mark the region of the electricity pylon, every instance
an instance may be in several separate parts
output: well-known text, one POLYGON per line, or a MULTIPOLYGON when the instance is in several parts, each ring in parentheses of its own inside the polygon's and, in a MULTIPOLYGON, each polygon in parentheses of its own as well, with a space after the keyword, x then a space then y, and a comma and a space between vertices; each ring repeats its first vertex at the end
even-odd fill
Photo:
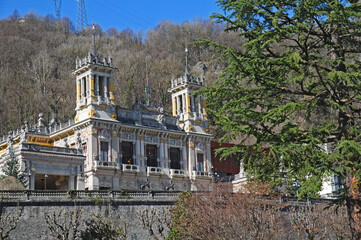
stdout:
POLYGON ((55 9, 55 14, 58 20, 59 19, 61 18, 61 8, 62 0, 53 0, 53 4, 55 9))
POLYGON ((85 7, 85 3, 84 0, 76 0, 78 1, 77 12, 77 17, 76 32, 79 32, 84 29, 87 25, 87 19, 85 7))

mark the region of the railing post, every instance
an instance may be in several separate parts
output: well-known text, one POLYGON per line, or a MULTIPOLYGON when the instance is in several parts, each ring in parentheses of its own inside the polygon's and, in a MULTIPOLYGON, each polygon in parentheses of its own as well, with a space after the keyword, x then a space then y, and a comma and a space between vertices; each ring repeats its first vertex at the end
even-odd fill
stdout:
POLYGON ((31 192, 30 191, 32 190, 24 190, 24 194, 26 198, 26 200, 30 200, 30 196, 31 192))

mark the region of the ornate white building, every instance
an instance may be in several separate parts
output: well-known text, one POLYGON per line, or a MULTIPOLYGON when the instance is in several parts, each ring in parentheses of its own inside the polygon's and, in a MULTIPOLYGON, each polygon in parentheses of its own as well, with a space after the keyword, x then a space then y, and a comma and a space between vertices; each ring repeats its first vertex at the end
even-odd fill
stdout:
POLYGON ((75 71, 77 100, 75 120, 66 123, 46 126, 43 116, 39 114, 39 121, 37 127, 30 127, 26 124, 19 130, 0 138, 0 167, 8 159, 11 148, 20 162, 22 170, 29 178, 28 188, 41 190, 45 189, 60 190, 76 189, 81 190, 136 190, 140 189, 151 190, 209 190, 212 182, 210 145, 212 137, 208 132, 208 121, 205 107, 206 103, 205 98, 194 93, 204 86, 204 76, 194 77, 186 70, 181 77, 171 81, 172 108, 173 116, 166 116, 163 111, 155 112, 141 110, 140 105, 135 105, 134 109, 125 109, 115 105, 115 97, 119 97, 114 91, 113 66, 111 57, 101 58, 97 55, 94 46, 85 59, 77 58, 75 71))

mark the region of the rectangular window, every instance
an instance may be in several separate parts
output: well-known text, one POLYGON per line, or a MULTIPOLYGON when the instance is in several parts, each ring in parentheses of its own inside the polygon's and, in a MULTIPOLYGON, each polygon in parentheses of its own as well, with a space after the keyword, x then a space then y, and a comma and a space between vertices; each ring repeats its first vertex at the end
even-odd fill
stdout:
POLYGON ((97 77, 99 78, 99 87, 98 85, 99 89, 99 94, 103 100, 104 98, 104 77, 102 76, 97 77))
POLYGON ((85 76, 83 79, 83 88, 84 96, 86 99, 87 95, 87 80, 85 76))
POLYGON ((173 169, 179 169, 181 168, 180 163, 180 149, 178 148, 170 148, 169 150, 170 160, 171 160, 170 164, 170 168, 173 169))
POLYGON ((197 153, 197 171, 202 171, 203 173, 204 169, 204 155, 201 153, 197 153))
POLYGON ((147 162, 147 166, 153 167, 157 167, 158 166, 157 161, 157 146, 155 145, 146 145, 146 152, 147 162))
POLYGON ((122 163, 125 164, 133 164, 133 143, 131 142, 122 142, 122 146, 121 144, 122 150, 122 163))
POLYGON ((179 112, 183 112, 183 102, 182 95, 179 96, 179 101, 180 105, 178 109, 181 111, 179 112))
POLYGON ((108 142, 101 142, 100 145, 100 160, 103 161, 108 161, 108 142))

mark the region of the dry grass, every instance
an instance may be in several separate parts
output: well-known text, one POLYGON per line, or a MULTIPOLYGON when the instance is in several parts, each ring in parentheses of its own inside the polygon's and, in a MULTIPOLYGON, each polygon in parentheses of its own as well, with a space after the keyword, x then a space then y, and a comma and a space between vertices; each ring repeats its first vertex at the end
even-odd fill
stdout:
POLYGON ((23 190, 25 189, 23 185, 14 177, 10 176, 7 176, 0 180, 0 190, 23 190))

